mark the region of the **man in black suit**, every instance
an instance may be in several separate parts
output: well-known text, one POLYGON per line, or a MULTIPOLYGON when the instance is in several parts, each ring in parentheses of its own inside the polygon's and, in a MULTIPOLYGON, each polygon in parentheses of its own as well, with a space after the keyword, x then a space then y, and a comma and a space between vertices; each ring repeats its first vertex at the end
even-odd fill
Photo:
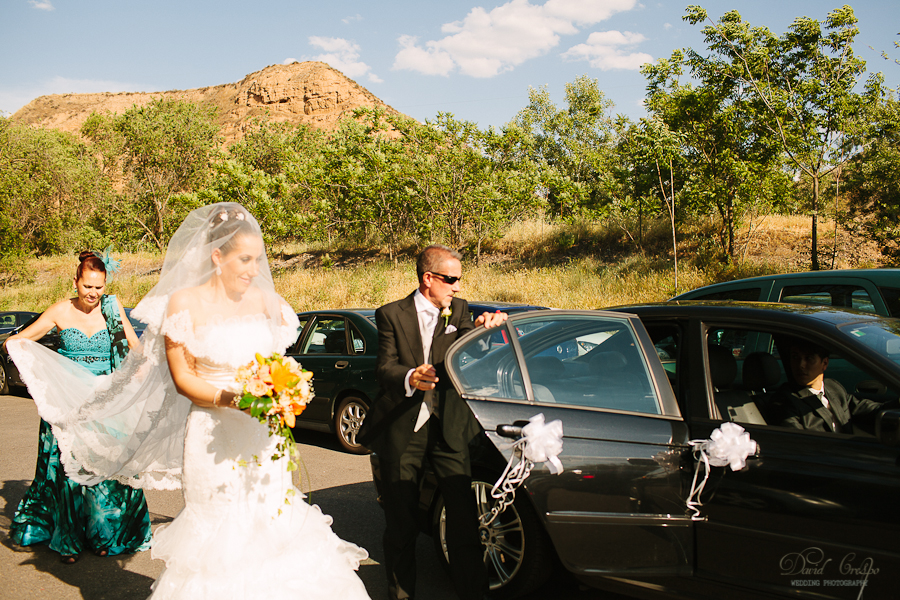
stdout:
POLYGON ((795 383, 784 384, 776 394, 776 406, 780 409, 781 425, 800 429, 853 434, 853 421, 860 417, 871 416, 888 405, 865 399, 859 399, 848 393, 840 383, 832 379, 825 379, 824 374, 829 362, 829 352, 826 348, 807 342, 799 340, 790 344, 790 370, 795 383))
POLYGON ((413 598, 415 594, 415 543, 418 532, 418 510, 419 482, 426 456, 437 477, 447 512, 447 542, 451 575, 456 592, 462 600, 480 599, 487 590, 487 578, 478 531, 478 520, 471 482, 468 442, 481 432, 480 426, 463 400, 452 389, 444 365, 445 352, 456 339, 479 325, 490 327, 499 325, 508 318, 504 313, 482 314, 473 324, 466 300, 454 296, 460 289, 461 255, 445 246, 433 245, 424 249, 417 259, 418 289, 407 297, 383 306, 376 311, 379 345, 376 373, 382 391, 369 411, 359 433, 360 443, 377 453, 381 474, 381 494, 387 523, 383 538, 390 600, 413 598))

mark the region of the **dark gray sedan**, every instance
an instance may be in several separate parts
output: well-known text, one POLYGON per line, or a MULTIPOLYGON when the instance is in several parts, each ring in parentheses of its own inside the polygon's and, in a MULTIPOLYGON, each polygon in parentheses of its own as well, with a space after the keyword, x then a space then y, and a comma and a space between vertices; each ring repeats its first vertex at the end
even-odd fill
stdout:
MULTIPOLYGON (((781 365, 791 339, 809 340, 831 350, 831 375, 857 396, 896 406, 900 391, 900 321, 854 311, 793 305, 721 303, 670 304, 622 307, 613 311, 545 311, 512 316, 504 326, 509 342, 483 354, 466 352, 493 332, 478 330, 458 341, 447 353, 447 366, 455 388, 466 400, 486 432, 471 448, 478 510, 486 514, 495 503, 489 493, 510 455, 502 426, 521 425, 538 412, 563 423, 565 437, 561 459, 566 471, 553 476, 543 464, 536 467, 509 509, 481 533, 496 595, 517 596, 543 583, 556 560, 588 586, 647 596, 703 598, 824 598, 893 597, 900 584, 900 556, 896 551, 900 520, 893 503, 900 494, 900 410, 888 409, 854 425, 853 434, 798 430, 767 419, 767 406, 788 375, 781 365), (713 466, 696 520, 686 504, 697 464, 690 441, 706 439, 726 421, 739 421, 760 447, 742 471, 713 466)), ((434 533, 437 550, 444 554, 443 505, 432 478, 424 480, 422 493, 423 521, 434 533)))

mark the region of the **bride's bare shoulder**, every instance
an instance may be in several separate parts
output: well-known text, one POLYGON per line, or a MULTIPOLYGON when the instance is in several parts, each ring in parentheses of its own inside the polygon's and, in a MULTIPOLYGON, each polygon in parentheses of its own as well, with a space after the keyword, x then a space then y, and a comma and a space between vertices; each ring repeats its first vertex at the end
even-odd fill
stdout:
POLYGON ((169 315, 175 314, 184 310, 189 310, 196 305, 199 298, 199 287, 194 287, 190 288, 185 288, 173 293, 169 299, 168 310, 169 315))

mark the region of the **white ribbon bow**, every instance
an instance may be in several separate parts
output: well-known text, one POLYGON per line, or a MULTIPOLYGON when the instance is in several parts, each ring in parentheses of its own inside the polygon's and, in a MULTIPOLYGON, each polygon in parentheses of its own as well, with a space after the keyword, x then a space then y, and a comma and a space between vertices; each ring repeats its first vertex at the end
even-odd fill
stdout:
POLYGON ((731 422, 725 422, 710 434, 710 438, 705 440, 693 440, 688 443, 694 448, 694 456, 698 463, 694 475, 690 492, 686 503, 689 510, 693 512, 692 520, 703 520, 699 508, 702 504, 701 497, 709 476, 711 466, 721 467, 730 466, 733 471, 742 470, 746 465, 747 457, 757 452, 759 446, 741 426, 731 422), (698 484, 700 470, 704 472, 702 481, 698 484))
POLYGON ((525 445, 524 452, 525 458, 535 463, 547 463, 548 468, 552 474, 560 474, 564 470, 558 456, 562 451, 563 426, 560 420, 553 421, 549 424, 545 424, 544 414, 540 413, 529 419, 529 424, 524 427, 522 431, 523 435, 522 439, 525 445))
POLYGON ((562 450, 563 427, 561 421, 557 420, 545 425, 544 415, 540 413, 529 419, 529 424, 522 428, 522 436, 510 445, 513 452, 503 473, 491 489, 491 496, 498 500, 489 513, 481 516, 482 526, 488 526, 514 501, 516 489, 523 484, 529 475, 535 463, 544 461, 552 474, 560 474, 563 470, 562 464, 558 457, 562 450))

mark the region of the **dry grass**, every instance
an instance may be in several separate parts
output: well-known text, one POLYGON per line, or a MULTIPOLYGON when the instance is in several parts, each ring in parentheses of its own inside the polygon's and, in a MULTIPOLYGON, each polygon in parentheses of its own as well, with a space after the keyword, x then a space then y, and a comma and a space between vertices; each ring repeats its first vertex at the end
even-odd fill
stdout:
MULTIPOLYGON (((592 223, 550 224, 535 219, 514 224, 504 237, 487 246, 488 253, 477 267, 472 260, 465 263, 462 296, 470 300, 526 303, 553 307, 590 309, 639 302, 665 300, 677 293, 714 282, 767 273, 808 269, 809 217, 800 216, 770 216, 754 223, 751 246, 737 265, 698 267, 696 259, 680 249, 678 290, 675 289, 672 263, 661 244, 662 259, 635 253, 620 234, 592 223)), ((330 308, 376 307, 406 295, 416 287, 413 260, 407 257, 395 264, 381 252, 344 250, 327 255, 323 248, 292 244, 270 249, 276 289, 297 311, 330 308)), ((53 302, 72 295, 75 256, 57 256, 28 260, 27 271, 35 274, 33 281, 0 287, 0 310, 43 310, 53 302)), ((138 253, 123 256, 123 268, 111 285, 109 292, 118 294, 126 306, 134 306, 158 280, 162 259, 158 253, 138 253)), ((836 263, 836 267, 872 266, 871 255, 859 258, 847 250, 836 263)), ((833 223, 820 223, 823 245, 833 223)), ((695 236, 709 235, 701 230, 695 236)), ((748 237, 746 228, 740 235, 748 237)))
MULTIPOLYGON (((462 296, 471 300, 516 302, 563 308, 596 308, 632 302, 664 300, 674 294, 671 268, 638 257, 614 267, 605 266, 590 258, 574 260, 565 266, 531 268, 494 265, 465 265, 462 296)), ((281 271, 274 276, 276 290, 298 311, 328 308, 357 308, 376 307, 409 294, 416 286, 414 262, 402 261, 396 266, 386 260, 359 268, 299 268, 281 271)), ((66 257, 54 268, 43 270, 40 275, 41 283, 13 286, 0 290, 0 310, 15 309, 41 311, 54 302, 72 295, 71 277, 61 266, 72 258, 66 257)), ((111 285, 109 292, 118 294, 126 306, 134 306, 158 280, 158 272, 148 273, 121 274, 111 285)), ((700 271, 685 269, 680 272, 680 291, 707 283, 700 271)))

